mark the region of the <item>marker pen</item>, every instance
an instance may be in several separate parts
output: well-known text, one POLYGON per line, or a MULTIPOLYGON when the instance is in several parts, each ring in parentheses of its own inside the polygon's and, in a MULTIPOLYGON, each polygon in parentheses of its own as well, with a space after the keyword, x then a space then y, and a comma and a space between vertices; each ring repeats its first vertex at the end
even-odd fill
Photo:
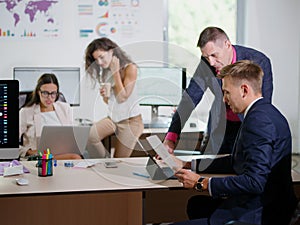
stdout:
POLYGON ((151 176, 142 174, 135 172, 133 172, 133 176, 134 175, 146 178, 151 178, 149 177, 151 176))

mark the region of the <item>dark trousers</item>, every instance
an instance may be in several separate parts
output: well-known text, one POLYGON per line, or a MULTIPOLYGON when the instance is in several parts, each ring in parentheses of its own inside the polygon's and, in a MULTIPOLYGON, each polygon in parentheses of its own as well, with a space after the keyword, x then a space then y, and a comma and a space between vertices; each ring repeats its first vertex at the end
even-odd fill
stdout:
POLYGON ((198 195, 197 195, 190 198, 187 205, 187 213, 190 220, 204 218, 209 218, 212 214, 220 205, 223 201, 222 199, 215 199, 210 196, 198 195))

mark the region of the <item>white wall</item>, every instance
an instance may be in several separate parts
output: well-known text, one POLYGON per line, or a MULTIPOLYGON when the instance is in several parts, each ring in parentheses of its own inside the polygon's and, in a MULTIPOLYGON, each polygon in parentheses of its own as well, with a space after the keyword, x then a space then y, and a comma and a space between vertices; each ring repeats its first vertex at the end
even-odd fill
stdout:
MULTIPOLYGON (((14 40, 12 39, 0 39, 0 79, 12 79, 13 75, 13 67, 24 67, 28 66, 37 67, 60 67, 68 66, 81 68, 81 103, 79 107, 73 107, 74 118, 87 118, 96 121, 107 115, 107 107, 99 96, 98 90, 93 89, 90 81, 85 74, 84 63, 84 52, 88 44, 95 38, 100 37, 79 38, 79 27, 76 23, 77 19, 77 1, 67 0, 59 1, 60 6, 63 8, 62 12, 67 12, 62 17, 62 22, 61 37, 54 39, 54 38, 14 40)), ((143 19, 150 18, 146 21, 142 21, 144 30, 139 32, 138 37, 144 37, 140 40, 136 40, 136 37, 130 37, 117 41, 118 45, 122 47, 132 58, 140 63, 156 60, 162 61, 163 53, 161 42, 163 39, 163 3, 161 0, 149 1, 146 0, 140 3, 143 19)), ((1 7, 6 6, 3 3, 1 7)))
POLYGON ((299 126, 300 128, 299 117, 299 74, 300 76, 299 67, 300 39, 299 35, 300 27, 300 1, 296 0, 245 0, 245 45, 253 47, 262 51, 269 56, 272 62, 274 83, 273 102, 288 119, 292 131, 293 141, 293 151, 300 153, 299 126))

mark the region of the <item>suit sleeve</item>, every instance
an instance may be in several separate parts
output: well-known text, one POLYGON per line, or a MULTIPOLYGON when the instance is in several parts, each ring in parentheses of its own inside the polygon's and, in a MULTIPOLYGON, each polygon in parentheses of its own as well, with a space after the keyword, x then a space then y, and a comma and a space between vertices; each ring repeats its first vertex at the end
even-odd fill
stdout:
POLYGON ((269 104, 270 103, 272 102, 273 84, 273 76, 272 72, 271 63, 269 59, 270 58, 265 57, 260 63, 261 68, 262 68, 264 73, 263 80, 262 93, 264 98, 268 100, 269 104))
POLYGON ((210 185, 212 197, 221 197, 242 194, 242 193, 255 194, 259 194, 263 192, 265 186, 272 167, 272 152, 275 138, 273 136, 277 132, 272 122, 267 116, 257 115, 253 118, 248 118, 248 123, 243 126, 239 137, 236 144, 236 149, 233 158, 234 171, 236 172, 237 176, 231 176, 223 178, 212 178, 210 185))
POLYGON ((212 70, 209 66, 205 60, 201 59, 201 60, 193 76, 187 89, 183 93, 182 98, 177 108, 177 109, 172 118, 171 124, 169 128, 168 132, 172 132, 180 135, 181 131, 189 117, 192 112, 201 100, 205 91, 207 88, 207 81, 214 75, 212 70))
POLYGON ((196 169, 197 173, 219 174, 233 174, 235 173, 233 169, 232 164, 231 155, 227 155, 229 156, 226 156, 214 159, 198 159, 197 161, 197 165, 196 169))

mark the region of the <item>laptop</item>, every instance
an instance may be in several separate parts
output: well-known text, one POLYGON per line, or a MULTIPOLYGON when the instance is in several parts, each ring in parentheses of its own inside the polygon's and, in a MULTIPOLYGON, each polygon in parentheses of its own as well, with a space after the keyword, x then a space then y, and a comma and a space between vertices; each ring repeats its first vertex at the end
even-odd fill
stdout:
POLYGON ((90 126, 44 126, 42 130, 41 138, 40 138, 38 146, 38 150, 42 151, 49 149, 51 153, 55 155, 58 154, 71 153, 75 153, 80 155, 84 154, 89 135, 90 130, 90 126))
POLYGON ((146 169, 153 180, 170 179, 177 179, 174 175, 178 170, 182 168, 182 165, 179 165, 177 161, 175 161, 173 157, 168 151, 163 144, 157 135, 151 135, 153 136, 145 137, 152 148, 162 159, 165 164, 161 164, 157 163, 155 159, 149 154, 148 153, 149 158, 146 167, 146 169))

